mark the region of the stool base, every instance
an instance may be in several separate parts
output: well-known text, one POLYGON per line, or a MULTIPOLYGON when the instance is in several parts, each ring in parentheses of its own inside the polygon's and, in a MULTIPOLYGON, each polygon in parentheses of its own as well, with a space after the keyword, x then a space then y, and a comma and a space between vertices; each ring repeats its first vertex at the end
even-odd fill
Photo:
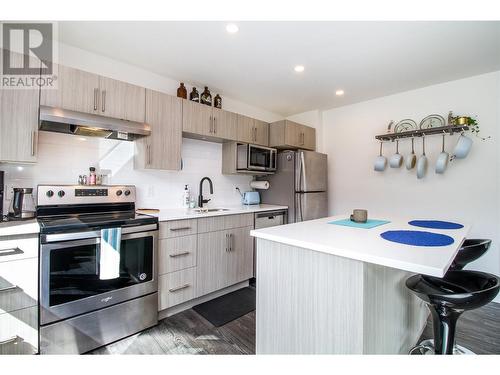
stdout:
MULTIPOLYGON (((409 355, 435 355, 434 343, 434 339, 428 339, 423 341, 418 345, 414 347, 409 351, 409 355)), ((475 355, 475 353, 468 349, 460 345, 453 345, 453 355, 475 355)))

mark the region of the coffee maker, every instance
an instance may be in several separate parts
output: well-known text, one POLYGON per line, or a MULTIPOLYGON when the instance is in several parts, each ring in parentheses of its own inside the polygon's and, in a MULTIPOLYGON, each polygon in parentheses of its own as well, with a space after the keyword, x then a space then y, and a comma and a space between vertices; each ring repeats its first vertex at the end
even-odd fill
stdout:
POLYGON ((4 216, 3 210, 4 192, 4 171, 0 171, 0 221, 4 220, 3 219, 3 214, 4 216))
POLYGON ((9 220, 22 220, 31 219, 36 216, 36 210, 33 195, 33 188, 13 188, 13 197, 10 204, 10 207, 8 216, 9 220))

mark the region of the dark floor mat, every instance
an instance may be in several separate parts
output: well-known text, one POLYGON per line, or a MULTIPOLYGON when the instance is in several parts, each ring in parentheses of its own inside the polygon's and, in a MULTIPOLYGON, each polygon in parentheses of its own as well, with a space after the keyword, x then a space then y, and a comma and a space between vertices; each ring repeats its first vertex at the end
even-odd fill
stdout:
POLYGON ((256 304, 256 289, 251 287, 246 287, 201 304, 194 306, 193 309, 215 326, 218 327, 222 326, 250 312, 255 310, 256 304))

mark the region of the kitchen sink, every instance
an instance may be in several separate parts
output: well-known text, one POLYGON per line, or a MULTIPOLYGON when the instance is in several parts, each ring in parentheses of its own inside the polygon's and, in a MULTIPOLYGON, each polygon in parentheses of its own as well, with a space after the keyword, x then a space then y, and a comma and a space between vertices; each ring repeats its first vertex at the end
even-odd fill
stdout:
POLYGON ((193 210, 195 212, 202 213, 219 212, 229 211, 229 209, 221 208, 210 208, 206 209, 198 208, 193 210))

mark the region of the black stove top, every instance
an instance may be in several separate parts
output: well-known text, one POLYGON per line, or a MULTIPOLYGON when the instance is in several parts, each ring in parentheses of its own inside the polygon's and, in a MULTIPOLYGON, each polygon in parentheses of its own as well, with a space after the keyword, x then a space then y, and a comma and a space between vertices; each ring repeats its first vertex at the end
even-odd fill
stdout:
POLYGON ((40 232, 45 234, 50 233, 73 232, 79 231, 98 230, 105 228, 124 227, 150 224, 154 224, 158 222, 158 218, 153 216, 131 212, 121 212, 117 213, 106 213, 77 215, 57 216, 37 218, 40 225, 40 232))

